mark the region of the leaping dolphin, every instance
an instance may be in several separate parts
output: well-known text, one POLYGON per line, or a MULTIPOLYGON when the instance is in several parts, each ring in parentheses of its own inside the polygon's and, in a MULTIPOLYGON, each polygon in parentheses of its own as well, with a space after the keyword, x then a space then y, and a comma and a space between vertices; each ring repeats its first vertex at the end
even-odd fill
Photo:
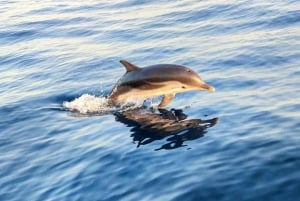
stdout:
POLYGON ((168 64, 160 64, 142 68, 132 64, 124 60, 119 61, 125 66, 126 72, 120 79, 114 87, 109 96, 108 99, 109 104, 113 104, 116 105, 131 99, 144 99, 156 96, 164 95, 163 99, 158 106, 160 108, 167 106, 173 99, 176 93, 194 90, 202 90, 215 91, 215 88, 205 83, 198 74, 189 68, 180 65, 168 64))

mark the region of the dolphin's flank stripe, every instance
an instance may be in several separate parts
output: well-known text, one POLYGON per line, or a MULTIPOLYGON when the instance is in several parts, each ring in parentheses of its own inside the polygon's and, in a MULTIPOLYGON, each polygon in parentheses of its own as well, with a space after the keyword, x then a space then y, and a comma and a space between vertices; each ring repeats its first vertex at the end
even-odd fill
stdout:
POLYGON ((122 83, 121 86, 124 87, 136 88, 142 90, 151 90, 159 88, 165 85, 163 84, 158 84, 152 85, 150 81, 136 81, 134 82, 130 82, 122 83))

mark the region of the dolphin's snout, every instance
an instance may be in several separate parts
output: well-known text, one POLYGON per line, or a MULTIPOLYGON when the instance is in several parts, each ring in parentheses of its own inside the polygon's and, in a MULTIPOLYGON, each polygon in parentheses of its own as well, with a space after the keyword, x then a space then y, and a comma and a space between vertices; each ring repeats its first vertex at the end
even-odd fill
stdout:
POLYGON ((216 89, 212 86, 209 86, 208 89, 209 91, 214 92, 215 90, 216 89))
POLYGON ((213 92, 215 91, 215 88, 213 86, 206 84, 202 85, 201 88, 203 90, 207 90, 213 92))

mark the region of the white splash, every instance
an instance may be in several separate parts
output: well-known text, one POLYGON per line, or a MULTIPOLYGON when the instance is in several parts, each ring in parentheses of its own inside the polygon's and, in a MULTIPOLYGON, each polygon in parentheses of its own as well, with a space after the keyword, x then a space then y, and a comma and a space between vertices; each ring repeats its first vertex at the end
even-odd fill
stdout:
POLYGON ((99 97, 92 95, 88 94, 84 94, 79 97, 71 101, 64 101, 63 103, 63 107, 70 111, 77 112, 81 114, 103 114, 113 112, 119 110, 126 110, 132 108, 140 107, 142 104, 142 102, 135 102, 125 103, 123 104, 119 107, 112 106, 108 104, 108 100, 107 98, 103 96, 99 96, 99 97))
POLYGON ((103 97, 97 97, 93 95, 87 94, 83 94, 83 95, 71 101, 70 102, 66 101, 63 102, 63 106, 68 110, 78 112, 82 114, 97 113, 101 113, 102 111, 106 111, 110 110, 110 108, 107 101, 107 98, 103 97))

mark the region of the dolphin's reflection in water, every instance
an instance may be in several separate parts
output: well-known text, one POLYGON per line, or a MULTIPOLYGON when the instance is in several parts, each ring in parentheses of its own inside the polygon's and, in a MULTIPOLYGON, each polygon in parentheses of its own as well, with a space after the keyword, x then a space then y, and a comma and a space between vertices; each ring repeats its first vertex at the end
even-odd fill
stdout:
POLYGON ((214 126, 218 122, 218 118, 208 119, 209 120, 193 119, 187 119, 187 115, 183 113, 183 111, 179 109, 173 109, 169 110, 165 109, 160 109, 156 112, 152 110, 140 108, 137 109, 120 112, 115 113, 117 121, 121 122, 133 128, 131 129, 132 133, 131 136, 134 142, 137 142, 137 147, 151 143, 157 140, 163 140, 165 137, 167 143, 163 144, 160 148, 154 149, 157 150, 166 149, 168 150, 186 146, 188 146, 183 144, 185 141, 189 141, 197 139, 204 136, 207 131, 207 128, 214 126))

